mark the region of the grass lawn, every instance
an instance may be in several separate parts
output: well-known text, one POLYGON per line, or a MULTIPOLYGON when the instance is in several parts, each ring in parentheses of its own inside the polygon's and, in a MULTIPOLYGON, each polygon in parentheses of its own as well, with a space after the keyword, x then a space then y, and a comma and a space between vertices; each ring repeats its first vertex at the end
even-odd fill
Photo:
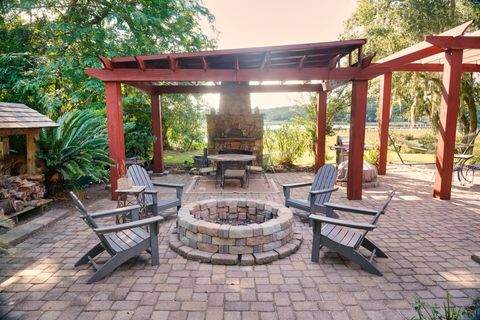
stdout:
MULTIPOLYGON (((186 161, 193 162, 193 155, 201 155, 203 151, 195 151, 184 152, 174 151, 165 151, 164 156, 165 162, 168 163, 182 164, 186 161)), ((402 148, 401 157, 405 162, 418 163, 435 163, 435 153, 413 153, 405 152, 402 148)), ((327 155, 327 162, 334 163, 335 161, 335 150, 330 150, 329 146, 335 145, 337 135, 344 136, 349 136, 349 130, 338 130, 335 135, 326 137, 327 155)), ((400 129, 395 129, 390 131, 399 134, 410 134, 417 138, 430 132, 429 129, 420 130, 400 129)), ((365 134, 365 144, 376 146, 378 138, 378 133, 376 129, 372 130, 367 130, 365 134)), ((306 152, 303 156, 295 161, 295 165, 312 165, 314 162, 314 155, 310 152, 306 152)), ((397 154, 393 149, 393 147, 389 147, 388 156, 388 161, 393 162, 401 162, 397 154)), ((480 156, 480 138, 477 138, 474 150, 474 154, 478 159, 480 156)))
POLYGON ((197 150, 185 152, 179 151, 166 150, 165 152, 164 150, 164 161, 165 163, 174 164, 184 164, 185 161, 193 162, 193 156, 196 155, 200 155, 204 152, 202 151, 195 151, 197 150))

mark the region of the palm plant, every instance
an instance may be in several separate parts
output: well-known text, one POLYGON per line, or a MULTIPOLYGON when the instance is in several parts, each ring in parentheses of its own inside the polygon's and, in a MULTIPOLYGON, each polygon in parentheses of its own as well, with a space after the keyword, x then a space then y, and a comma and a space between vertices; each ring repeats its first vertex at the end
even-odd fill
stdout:
POLYGON ((45 160, 46 172, 47 189, 51 194, 55 190, 57 186, 62 184, 71 189, 78 189, 82 180, 101 181, 107 177, 107 168, 111 163, 108 153, 107 144, 106 125, 103 117, 97 115, 89 110, 77 110, 70 113, 66 113, 56 120, 60 127, 52 129, 44 129, 41 134, 39 143, 40 149, 39 158, 45 160))

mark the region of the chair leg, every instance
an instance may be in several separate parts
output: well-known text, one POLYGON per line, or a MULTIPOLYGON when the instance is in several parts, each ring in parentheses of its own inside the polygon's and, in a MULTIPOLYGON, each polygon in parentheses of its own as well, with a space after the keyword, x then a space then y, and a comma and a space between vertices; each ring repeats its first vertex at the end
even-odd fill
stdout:
POLYGON ((93 275, 88 281, 87 284, 90 284, 94 282, 98 281, 102 279, 132 257, 132 256, 124 254, 116 254, 96 271, 93 275))
POLYGON ((316 221, 315 221, 313 225, 313 239, 312 248, 311 261, 314 262, 319 262, 319 258, 321 246, 321 223, 316 221))
POLYGON ((105 251, 105 249, 102 245, 101 243, 98 243, 76 262, 75 267, 85 264, 89 262, 89 258, 92 259, 104 251, 105 251))
POLYGON ((346 258, 358 264, 361 268, 370 273, 380 276, 382 276, 382 274, 375 266, 375 265, 362 255, 353 249, 352 250, 344 251, 340 253, 341 252, 337 252, 346 258))
POLYGON ((371 241, 369 239, 365 238, 364 239, 361 244, 361 246, 372 252, 375 250, 375 256, 384 258, 388 258, 388 256, 377 246, 371 241))

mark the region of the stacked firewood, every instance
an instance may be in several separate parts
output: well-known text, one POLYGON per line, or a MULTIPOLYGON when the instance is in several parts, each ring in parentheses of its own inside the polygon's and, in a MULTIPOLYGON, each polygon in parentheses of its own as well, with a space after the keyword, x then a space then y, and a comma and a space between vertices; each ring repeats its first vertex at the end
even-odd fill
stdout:
POLYGON ((8 214, 24 210, 28 206, 34 207, 41 203, 45 193, 44 180, 44 176, 41 174, 27 174, 16 176, 0 175, 0 214, 8 214))

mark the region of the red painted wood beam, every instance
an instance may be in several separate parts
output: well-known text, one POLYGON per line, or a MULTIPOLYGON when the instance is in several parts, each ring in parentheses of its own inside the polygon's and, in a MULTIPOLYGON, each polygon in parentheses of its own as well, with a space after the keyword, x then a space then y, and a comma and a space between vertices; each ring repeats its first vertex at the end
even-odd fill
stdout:
POLYGON ((227 87, 221 86, 205 86, 207 85, 189 86, 185 85, 159 86, 155 88, 155 94, 171 94, 194 93, 226 93, 245 92, 257 93, 280 92, 313 92, 324 91, 321 84, 306 84, 300 85, 260 85, 238 86, 227 87))
POLYGON ((260 69, 268 69, 270 67, 271 61, 271 56, 270 52, 265 52, 264 56, 262 60, 262 62, 260 66, 260 69))
POLYGON ((301 70, 303 69, 305 61, 307 58, 307 56, 305 55, 303 56, 302 57, 299 62, 298 69, 301 70))
POLYGON ((115 192, 117 188, 117 179, 126 175, 125 153, 124 132, 123 122, 122 103, 121 82, 105 82, 106 104, 107 125, 108 133, 109 155, 113 162, 113 163, 110 167, 110 173, 111 191, 112 199, 116 200, 117 196, 115 192))
POLYGON ((159 95, 151 95, 152 124, 152 133, 155 138, 155 141, 153 147, 153 172, 157 173, 161 173, 164 169, 163 152, 163 145, 162 124, 161 105, 159 95))
POLYGON ((480 37, 476 36, 460 36, 456 37, 450 36, 427 36, 426 41, 438 47, 445 49, 480 49, 480 37))
POLYGON ((146 67, 145 62, 142 58, 135 56, 135 60, 137 61, 138 67, 140 70, 145 71, 146 67))
MULTIPOLYGON (((338 63, 342 57, 342 55, 341 54, 337 54, 336 56, 331 59, 328 63, 329 68, 332 69, 336 68, 336 67, 338 63)), ((351 57, 351 52, 349 55, 350 59, 351 57)), ((350 67, 350 64, 349 65, 350 67)))
POLYGON ((452 50, 445 53, 445 62, 443 75, 439 130, 436 159, 436 168, 434 188, 434 197, 446 200, 450 199, 451 195, 455 142, 457 118, 461 85, 462 65, 463 50, 452 50))
POLYGON ((112 70, 113 69, 112 62, 107 58, 101 55, 97 55, 97 56, 101 61, 105 69, 110 70, 112 70))
POLYGON ((153 84, 150 82, 126 82, 124 83, 128 85, 134 87, 147 93, 151 95, 154 94, 157 87, 153 84))
MULTIPOLYGON (((390 71, 401 72, 443 72, 443 64, 439 63, 410 63, 401 66, 389 69, 390 71)), ((462 72, 480 72, 480 64, 475 64, 467 63, 462 65, 462 72)), ((377 64, 372 64, 373 67, 377 64)))
POLYGON ((378 171, 378 175, 385 175, 386 173, 387 162, 388 144, 389 122, 390 115, 391 97, 391 87, 392 73, 386 73, 381 81, 380 93, 379 110, 378 124, 379 128, 379 144, 378 171))
POLYGON ((208 65, 206 61, 205 57, 201 57, 202 65, 204 71, 207 71, 208 67, 208 65))
POLYGON ((367 99, 368 89, 368 81, 364 80, 354 80, 352 83, 352 99, 350 125, 348 173, 347 180, 347 198, 350 200, 362 200, 362 187, 363 167, 364 145, 365 132, 367 99))
POLYGON ((174 73, 177 67, 177 62, 173 57, 169 56, 168 57, 170 71, 171 69, 174 73))
POLYGON ((327 101, 327 92, 317 92, 317 114, 316 137, 317 137, 315 149, 315 173, 322 166, 325 164, 325 159, 326 137, 326 127, 327 101))
POLYGON ((260 70, 258 69, 242 69, 238 70, 226 69, 209 69, 205 71, 201 69, 176 69, 176 72, 169 69, 147 69, 144 71, 137 69, 115 69, 111 70, 99 69, 85 69, 86 73, 103 81, 208 81, 267 81, 271 80, 275 81, 302 80, 350 80, 356 77, 362 71, 358 68, 348 67, 346 68, 336 68, 331 70, 328 68, 303 68, 301 71, 296 68, 273 68, 260 70))

